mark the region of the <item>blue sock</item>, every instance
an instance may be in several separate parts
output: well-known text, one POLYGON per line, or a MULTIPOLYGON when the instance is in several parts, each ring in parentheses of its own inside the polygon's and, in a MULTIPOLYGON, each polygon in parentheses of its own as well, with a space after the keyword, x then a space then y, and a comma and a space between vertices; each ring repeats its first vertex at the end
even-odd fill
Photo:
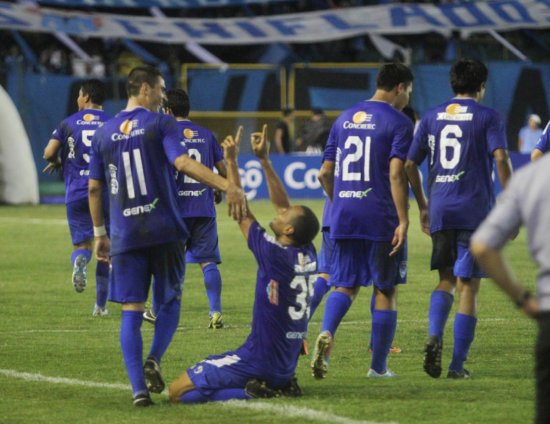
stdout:
POLYGON ((208 299, 209 299, 210 311, 211 316, 216 312, 221 312, 221 296, 222 284, 221 275, 218 269, 217 265, 212 263, 205 266, 203 270, 204 278, 204 283, 208 299))
POLYGON ((450 370, 459 371, 463 370, 463 365, 466 360, 470 346, 474 338, 477 318, 473 316, 459 313, 455 314, 454 331, 454 341, 453 358, 449 368, 450 370))
MULTIPOLYGON (((155 302, 154 291, 151 293, 152 299, 152 308, 151 308, 155 317, 158 315, 159 310, 160 306, 155 302)), ((154 285, 154 281, 153 279, 153 283, 154 285)))
POLYGON ((155 323, 155 329, 150 352, 148 357, 154 357, 159 362, 160 362, 172 339, 178 325, 180 314, 181 300, 174 298, 173 300, 166 304, 160 306, 155 323))
POLYGON ((109 277, 109 264, 102 262, 97 262, 96 269, 96 304, 103 309, 106 305, 108 289, 109 277))
POLYGON ((143 393, 148 393, 146 386, 143 368, 143 345, 141 331, 141 326, 143 319, 142 312, 138 311, 134 311, 122 310, 122 317, 120 335, 120 342, 123 356, 127 372, 131 383, 134 396, 143 393))
POLYGON ((191 390, 191 391, 184 393, 180 398, 180 402, 184 404, 186 404, 203 403, 208 402, 209 398, 208 396, 202 395, 199 391, 195 390, 191 390))
POLYGON ((214 401, 224 401, 236 399, 240 399, 240 400, 253 398, 246 393, 243 388, 229 388, 227 389, 223 389, 217 390, 210 396, 209 400, 214 401))
POLYGON ((386 362, 388 354, 394 338, 397 320, 397 311, 387 310, 374 310, 372 318, 372 343, 373 353, 370 367, 379 373, 384 373, 386 370, 386 362))
MULTIPOLYGON (((375 299, 376 295, 375 297, 374 286, 373 288, 373 292, 371 298, 370 307, 371 317, 375 316, 374 315, 375 299)), ((370 337, 369 348, 372 349, 373 343, 373 338, 372 323, 371 325, 371 332, 370 337)))
POLYGON ((445 291, 437 290, 432 292, 430 300, 429 319, 429 335, 436 335, 442 342, 444 330, 453 302, 455 296, 445 291))
POLYGON ((325 306, 325 311, 322 326, 322 332, 323 332, 328 330, 334 338, 336 329, 337 329, 342 319, 350 308, 352 301, 348 295, 344 293, 336 291, 332 291, 327 298, 325 306))
POLYGON ((74 265, 77 256, 82 255, 86 256, 86 261, 88 264, 92 256, 92 252, 87 249, 77 249, 72 252, 71 257, 71 265, 75 266, 74 265))
POLYGON ((317 308, 321 302, 324 296, 330 289, 330 287, 327 280, 320 276, 319 275, 314 285, 314 293, 311 300, 310 309, 310 313, 309 320, 311 320, 317 308))

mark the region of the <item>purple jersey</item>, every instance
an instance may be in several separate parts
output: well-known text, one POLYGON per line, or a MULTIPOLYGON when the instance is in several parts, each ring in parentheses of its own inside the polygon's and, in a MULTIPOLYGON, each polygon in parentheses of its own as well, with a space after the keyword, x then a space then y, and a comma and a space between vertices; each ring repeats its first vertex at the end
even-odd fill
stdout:
POLYGON ((112 117, 101 110, 93 109, 85 109, 74 114, 63 120, 52 134, 50 139, 56 139, 61 143, 62 147, 60 156, 62 163, 65 186, 65 202, 67 203, 84 198, 88 198, 88 182, 90 154, 92 138, 97 128, 112 117))
POLYGON ((550 131, 549 129, 550 125, 550 121, 549 121, 546 126, 540 138, 535 146, 535 149, 537 149, 544 153, 550 150, 550 131))
POLYGON ((474 230, 486 216, 494 204, 495 199, 492 175, 493 171, 493 150, 507 148, 506 136, 503 121, 495 110, 481 105, 470 98, 454 98, 426 113, 419 126, 407 157, 419 165, 429 155, 428 193, 429 203, 430 229, 432 233, 440 230, 455 229, 474 230))
POLYGON ((398 223, 397 212, 392 198, 389 176, 389 166, 391 158, 397 158, 404 161, 413 136, 413 124, 409 118, 387 103, 369 100, 360 102, 343 112, 334 123, 329 136, 323 159, 335 162, 334 188, 330 224, 330 234, 332 238, 343 239, 357 238, 378 241, 391 241, 398 223))
MULTIPOLYGON (((188 120, 177 121, 178 130, 184 141, 187 147, 189 156, 201 163, 209 169, 213 169, 215 163, 223 160, 223 151, 212 133, 208 130, 188 120)), ((201 183, 182 173, 178 173, 177 178, 178 195, 182 213, 182 217, 216 217, 216 212, 214 204, 213 189, 208 186, 201 183)))
POLYGON ((244 344, 235 352, 239 357, 257 365, 259 371, 268 370, 270 374, 288 378, 293 377, 303 340, 306 336, 309 317, 310 305, 317 268, 315 248, 311 243, 302 248, 297 248, 281 245, 255 221, 250 227, 248 235, 248 245, 258 263, 258 267, 251 333, 244 344))
POLYGON ((140 107, 128 111, 122 111, 114 118, 106 122, 95 134, 92 146, 92 155, 90 165, 90 178, 101 180, 107 185, 109 192, 111 228, 111 255, 150 246, 186 239, 188 234, 179 209, 173 166, 175 159, 182 154, 187 154, 187 150, 178 133, 175 119, 171 116, 154 113, 140 107))

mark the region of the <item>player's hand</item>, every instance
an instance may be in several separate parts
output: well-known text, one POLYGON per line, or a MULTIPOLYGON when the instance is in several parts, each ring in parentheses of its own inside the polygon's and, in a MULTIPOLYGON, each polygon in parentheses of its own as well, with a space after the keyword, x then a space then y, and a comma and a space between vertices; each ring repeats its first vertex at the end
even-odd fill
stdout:
POLYGON ((426 234, 430 236, 431 235, 430 228, 430 223, 428 210, 427 208, 425 209, 420 210, 420 220, 421 230, 426 234))
POLYGON ((214 190, 214 200, 215 204, 218 204, 222 202, 223 198, 223 192, 219 190, 214 190))
POLYGON ((95 253, 97 261, 108 263, 110 263, 110 258, 109 254, 110 250, 110 241, 107 235, 95 237, 95 253))
POLYGON ((251 134, 251 144, 253 153, 260 159, 266 159, 269 155, 270 143, 267 138, 267 124, 263 124, 262 132, 255 132, 251 134))
POLYGON ((404 223, 398 225, 395 230, 393 239, 392 240, 392 244, 393 248, 389 254, 389 256, 392 256, 398 252, 404 245, 406 241, 406 237, 408 228, 408 223, 404 223))
POLYGON ((228 205, 228 212, 229 216, 233 216, 234 219, 240 222, 247 214, 247 203, 245 194, 243 190, 239 187, 234 184, 230 184, 230 185, 226 192, 226 198, 228 205))
POLYGON ((239 125, 235 138, 231 135, 226 136, 226 137, 222 143, 222 147, 224 150, 224 157, 226 161, 236 162, 239 152, 240 142, 241 134, 242 136, 243 127, 239 125))
POLYGON ((540 306, 537 297, 533 296, 530 296, 526 301, 522 307, 522 311, 528 316, 532 318, 537 318, 540 314, 540 306))
POLYGON ((41 171, 44 173, 48 172, 49 175, 51 175, 61 170, 62 169, 62 165, 60 161, 55 161, 57 162, 49 162, 49 164, 41 171))

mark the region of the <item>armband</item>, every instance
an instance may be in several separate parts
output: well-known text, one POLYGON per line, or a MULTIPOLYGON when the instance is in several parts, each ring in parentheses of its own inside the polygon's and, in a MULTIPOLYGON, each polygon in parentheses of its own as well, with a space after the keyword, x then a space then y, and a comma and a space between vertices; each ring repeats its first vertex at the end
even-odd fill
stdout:
POLYGON ((528 299, 532 297, 532 293, 528 290, 525 290, 521 297, 517 300, 516 299, 515 303, 518 308, 522 308, 527 301, 528 299))
POLYGON ((94 226, 93 229, 94 235, 95 237, 99 237, 107 235, 105 225, 103 225, 98 227, 94 226))

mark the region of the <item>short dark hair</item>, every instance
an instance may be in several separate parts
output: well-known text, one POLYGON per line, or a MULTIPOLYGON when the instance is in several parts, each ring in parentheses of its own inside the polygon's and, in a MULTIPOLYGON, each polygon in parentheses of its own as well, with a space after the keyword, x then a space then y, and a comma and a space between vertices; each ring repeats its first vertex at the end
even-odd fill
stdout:
POLYGON ((286 107, 288 108, 283 108, 281 112, 282 112, 283 116, 286 117, 290 115, 294 112, 294 109, 290 108, 286 107))
POLYGON ((480 90, 482 83, 487 82, 488 72, 487 67, 481 62, 475 59, 469 58, 465 58, 456 62, 452 67, 450 71, 450 82, 452 90, 456 94, 474 94, 480 90))
POLYGON ((190 108, 190 104, 188 94, 182 89, 170 89, 166 94, 167 96, 166 107, 170 109, 174 115, 174 116, 178 117, 187 118, 189 114, 190 108))
POLYGON ((152 87, 156 86, 159 77, 162 77, 162 74, 159 69, 149 65, 141 65, 133 68, 130 72, 127 79, 126 84, 126 89, 128 97, 138 96, 142 85, 145 82, 152 87))
POLYGON ((103 105, 106 99, 106 93, 105 84, 101 81, 97 79, 90 79, 82 82, 81 86, 82 94, 90 96, 90 101, 94 104, 99 105, 103 105))
POLYGON ((320 225, 317 217, 309 207, 303 205, 299 207, 303 210, 303 214, 297 214, 292 223, 294 228, 294 232, 291 236, 294 245, 298 247, 304 246, 310 243, 316 236, 320 229, 320 225))
POLYGON ((413 82, 414 78, 411 70, 406 65, 399 63, 388 63, 381 66, 376 77, 376 88, 386 91, 391 91, 396 86, 403 82, 407 87, 413 82))
POLYGON ((315 115, 320 115, 324 114, 324 110, 321 108, 313 108, 312 110, 312 114, 315 115))

